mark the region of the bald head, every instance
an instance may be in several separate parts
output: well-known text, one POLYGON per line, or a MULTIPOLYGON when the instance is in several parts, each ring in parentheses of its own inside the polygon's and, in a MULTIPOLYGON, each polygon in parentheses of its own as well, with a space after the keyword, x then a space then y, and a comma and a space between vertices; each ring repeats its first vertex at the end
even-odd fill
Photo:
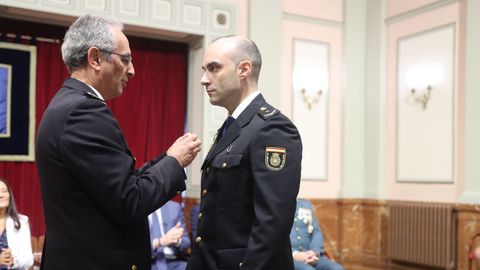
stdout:
POLYGON ((251 40, 245 37, 236 35, 229 35, 231 36, 226 36, 215 39, 210 43, 211 45, 216 44, 222 44, 226 49, 227 47, 227 52, 235 64, 239 64, 241 61, 246 60, 251 61, 252 65, 251 77, 256 84, 258 81, 262 63, 261 55, 255 43, 251 40))

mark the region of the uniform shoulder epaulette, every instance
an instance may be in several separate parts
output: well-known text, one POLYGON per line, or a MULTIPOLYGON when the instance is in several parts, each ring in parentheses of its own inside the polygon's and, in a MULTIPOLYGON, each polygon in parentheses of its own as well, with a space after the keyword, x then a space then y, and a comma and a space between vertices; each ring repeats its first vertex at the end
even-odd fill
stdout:
POLYGON ((106 102, 97 96, 89 92, 84 92, 85 95, 89 98, 98 100, 104 103, 106 103, 106 102))
POLYGON ((266 103, 267 104, 265 104, 259 108, 258 114, 264 119, 266 120, 279 113, 280 111, 276 109, 270 105, 266 103))

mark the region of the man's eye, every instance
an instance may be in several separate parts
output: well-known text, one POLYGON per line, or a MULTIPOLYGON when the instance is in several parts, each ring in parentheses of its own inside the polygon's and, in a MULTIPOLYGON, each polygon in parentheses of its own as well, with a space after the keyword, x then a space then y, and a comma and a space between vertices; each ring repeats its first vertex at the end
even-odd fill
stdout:
POLYGON ((122 59, 121 59, 123 64, 128 65, 130 64, 131 60, 131 58, 129 57, 122 57, 122 59))

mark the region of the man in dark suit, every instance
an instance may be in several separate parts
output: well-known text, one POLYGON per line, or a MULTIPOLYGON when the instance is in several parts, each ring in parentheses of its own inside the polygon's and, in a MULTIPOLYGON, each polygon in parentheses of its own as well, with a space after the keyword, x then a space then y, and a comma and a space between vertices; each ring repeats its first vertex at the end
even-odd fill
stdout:
POLYGON ((135 75, 128 40, 122 32, 123 25, 119 22, 98 17, 86 15, 81 17, 72 24, 66 34, 62 48, 62 56, 71 75, 51 101, 43 116, 38 130, 36 148, 36 159, 40 180, 46 225, 46 236, 41 268, 48 270, 81 269, 150 269, 151 256, 147 216, 185 188, 185 175, 183 167, 189 165, 200 149, 200 143, 194 134, 187 134, 178 139, 164 154, 146 164, 140 171, 135 169, 135 162, 113 115, 104 101, 120 96, 129 78, 135 75))
POLYGON ((171 200, 153 213, 149 215, 150 235, 152 250, 152 266, 151 270, 186 270, 186 255, 191 244, 190 238, 186 229, 184 209, 181 204, 181 203, 171 200))
POLYGON ((201 195, 200 211, 198 215, 198 227, 187 269, 194 270, 240 269, 257 270, 292 270, 293 264, 289 234, 293 220, 300 178, 302 151, 301 138, 296 128, 289 119, 267 103, 257 89, 257 85, 261 64, 261 56, 255 44, 249 39, 238 36, 227 36, 215 40, 206 48, 203 64, 204 73, 201 82, 210 98, 210 103, 227 109, 230 118, 222 126, 202 166, 201 195))

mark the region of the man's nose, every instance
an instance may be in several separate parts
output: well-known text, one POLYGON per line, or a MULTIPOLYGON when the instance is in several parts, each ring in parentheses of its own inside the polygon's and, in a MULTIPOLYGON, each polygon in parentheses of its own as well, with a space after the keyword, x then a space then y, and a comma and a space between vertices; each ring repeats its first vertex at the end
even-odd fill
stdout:
POLYGON ((134 67, 132 61, 127 68, 127 75, 128 77, 132 77, 136 74, 135 73, 134 67))
POLYGON ((201 76, 200 84, 204 86, 206 86, 210 84, 210 82, 207 77, 205 73, 204 73, 202 77, 201 76))

